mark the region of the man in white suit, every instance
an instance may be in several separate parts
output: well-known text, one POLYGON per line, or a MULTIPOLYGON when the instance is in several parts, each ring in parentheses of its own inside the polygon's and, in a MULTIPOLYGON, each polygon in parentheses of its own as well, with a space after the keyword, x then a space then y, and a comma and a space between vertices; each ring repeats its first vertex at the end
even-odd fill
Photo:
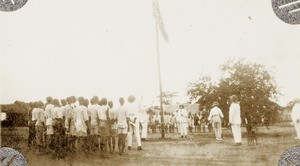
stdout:
POLYGON ((235 95, 233 95, 230 97, 231 103, 229 111, 229 122, 231 125, 233 135, 235 143, 236 146, 240 146, 242 145, 241 134, 241 126, 240 128, 241 122, 240 107, 237 96, 235 95))
POLYGON ((296 135, 295 139, 300 139, 300 102, 298 101, 293 107, 291 114, 291 117, 296 131, 296 135))

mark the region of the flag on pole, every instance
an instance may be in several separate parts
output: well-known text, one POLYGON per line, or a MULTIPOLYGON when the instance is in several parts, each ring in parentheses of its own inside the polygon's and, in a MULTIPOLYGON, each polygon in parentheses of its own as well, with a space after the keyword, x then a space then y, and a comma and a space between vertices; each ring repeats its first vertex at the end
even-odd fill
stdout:
POLYGON ((153 9, 153 15, 159 28, 161 33, 163 37, 166 42, 169 42, 169 37, 165 29, 165 28, 162 17, 161 16, 157 0, 153 0, 153 5, 152 3, 153 7, 152 5, 153 9))

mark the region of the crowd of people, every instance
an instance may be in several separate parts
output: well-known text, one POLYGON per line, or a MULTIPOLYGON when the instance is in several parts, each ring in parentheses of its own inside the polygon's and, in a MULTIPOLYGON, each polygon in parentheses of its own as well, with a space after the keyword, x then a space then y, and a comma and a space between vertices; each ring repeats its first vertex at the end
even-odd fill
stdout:
MULTIPOLYGON (((205 112, 201 114, 196 113, 193 115, 186 110, 183 105, 180 105, 178 110, 172 113, 165 113, 162 119, 159 113, 152 112, 147 108, 136 103, 136 98, 132 95, 127 98, 127 101, 121 97, 117 108, 112 101, 109 101, 105 98, 100 99, 96 96, 89 100, 82 97, 77 98, 73 96, 60 100, 49 97, 46 98, 46 105, 41 101, 35 103, 35 107, 32 111, 29 123, 29 133, 28 144, 30 147, 35 146, 41 154, 42 152, 51 153, 54 157, 63 158, 68 154, 80 151, 88 155, 93 152, 100 151, 101 156, 105 158, 116 151, 117 147, 119 155, 123 154, 126 146, 129 151, 133 145, 132 140, 134 135, 137 146, 137 150, 142 150, 142 141, 146 141, 148 133, 164 132, 168 133, 177 133, 181 135, 181 138, 187 138, 188 132, 201 132, 210 131, 213 127, 217 141, 222 139, 222 127, 221 127, 223 115, 218 102, 214 102, 210 111, 205 112), (165 121, 162 124, 161 120, 165 121)), ((239 104, 235 95, 230 97, 232 102, 229 113, 229 120, 236 145, 241 145, 241 135, 240 124, 241 124, 239 104)))
POLYGON ((147 110, 139 109, 134 96, 129 96, 125 107, 125 98, 119 98, 119 106, 115 108, 113 102, 103 98, 100 101, 96 95, 93 98, 89 100, 82 97, 77 98, 73 97, 70 97, 60 100, 49 97, 46 98, 46 104, 40 101, 36 103, 34 108, 31 113, 31 118, 29 122, 29 132, 28 145, 31 146, 33 145, 37 147, 40 152, 46 151, 53 154, 54 157, 63 157, 78 150, 82 151, 86 154, 100 150, 102 157, 108 157, 109 153, 114 153, 116 149, 116 141, 117 143, 120 156, 124 153, 126 138, 128 150, 131 150, 133 132, 137 142, 137 150, 142 150, 139 128, 139 123, 142 118, 138 118, 139 110, 142 112, 147 110))

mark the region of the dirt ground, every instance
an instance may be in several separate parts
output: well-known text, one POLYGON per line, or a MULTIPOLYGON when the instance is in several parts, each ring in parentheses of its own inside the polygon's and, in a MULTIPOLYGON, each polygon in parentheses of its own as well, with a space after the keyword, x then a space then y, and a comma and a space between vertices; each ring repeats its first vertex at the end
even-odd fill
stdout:
MULTIPOLYGON (((213 133, 190 133, 188 138, 180 138, 180 135, 167 133, 166 132, 165 139, 161 139, 161 134, 156 133, 152 134, 150 133, 147 141, 142 142, 143 151, 137 151, 137 145, 134 143, 131 151, 125 150, 125 154, 121 156, 116 152, 108 158, 104 159, 100 158, 100 153, 94 153, 88 156, 83 155, 79 152, 73 156, 69 156, 64 159, 52 159, 50 155, 37 155, 35 150, 27 150, 25 139, 23 139, 17 144, 12 143, 11 147, 17 148, 28 160, 29 165, 40 165, 44 166, 49 165, 72 165, 76 166, 95 165, 276 165, 281 154, 289 147, 299 145, 300 141, 294 139, 295 133, 293 127, 288 125, 284 126, 275 126, 271 126, 270 130, 268 130, 264 127, 259 127, 257 132, 258 140, 258 145, 252 146, 248 146, 246 136, 243 134, 243 146, 233 146, 233 139, 230 130, 224 128, 223 133, 224 141, 216 141, 213 133)), ((2 135, 2 139, 5 140, 4 135, 2 135)), ((243 133, 246 131, 243 127, 243 133)), ((5 146, 4 142, 1 146, 5 146)))

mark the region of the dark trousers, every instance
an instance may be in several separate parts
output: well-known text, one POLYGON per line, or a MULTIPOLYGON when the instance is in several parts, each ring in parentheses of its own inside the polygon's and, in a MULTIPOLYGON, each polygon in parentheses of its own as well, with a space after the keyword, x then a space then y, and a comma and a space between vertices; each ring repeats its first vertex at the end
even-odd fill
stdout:
POLYGON ((34 122, 35 124, 34 120, 29 126, 29 130, 28 141, 28 147, 31 147, 35 145, 36 132, 34 122))
POLYGON ((64 122, 63 119, 58 119, 53 127, 54 128, 53 143, 55 152, 55 156, 60 158, 65 156, 66 154, 66 144, 65 133, 65 129, 63 123, 64 122))

